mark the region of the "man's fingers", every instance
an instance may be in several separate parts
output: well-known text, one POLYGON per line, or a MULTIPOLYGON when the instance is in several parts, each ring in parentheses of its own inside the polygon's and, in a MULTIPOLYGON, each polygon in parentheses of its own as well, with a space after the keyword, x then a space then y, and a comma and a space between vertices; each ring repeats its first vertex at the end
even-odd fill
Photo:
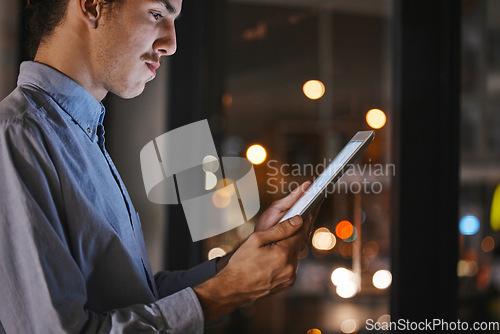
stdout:
POLYGON ((303 222, 301 216, 296 216, 277 224, 270 228, 264 231, 253 233, 258 240, 261 246, 271 244, 287 238, 291 236, 300 229, 303 222))
POLYGON ((281 211, 285 211, 291 208, 292 205, 298 200, 311 184, 311 181, 306 181, 296 188, 287 196, 275 202, 275 207, 281 211))
POLYGON ((266 230, 274 226, 285 215, 287 210, 295 203, 310 185, 311 184, 310 180, 302 184, 295 189, 287 196, 281 199, 274 202, 260 217, 257 222, 255 226, 255 231, 261 231, 266 230))

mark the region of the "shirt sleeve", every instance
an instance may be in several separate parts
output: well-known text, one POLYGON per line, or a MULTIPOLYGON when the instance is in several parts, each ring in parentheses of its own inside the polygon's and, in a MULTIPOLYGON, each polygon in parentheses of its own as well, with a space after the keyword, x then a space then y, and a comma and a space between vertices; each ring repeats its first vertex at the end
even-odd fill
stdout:
POLYGON ((0 295, 2 299, 0 306, 0 322, 6 333, 133 333, 141 332, 168 333, 202 333, 204 321, 201 306, 192 288, 183 289, 167 297, 146 304, 120 305, 115 309, 99 312, 88 309, 86 280, 72 255, 64 224, 63 198, 57 173, 41 136, 37 130, 17 123, 10 123, 0 120, 0 295))
POLYGON ((175 271, 171 272, 165 271, 158 272, 155 276, 155 281, 157 288, 160 297, 168 296, 180 290, 190 287, 194 287, 215 276, 216 272, 216 259, 212 259, 212 260, 204 262, 188 270, 182 271, 175 271))

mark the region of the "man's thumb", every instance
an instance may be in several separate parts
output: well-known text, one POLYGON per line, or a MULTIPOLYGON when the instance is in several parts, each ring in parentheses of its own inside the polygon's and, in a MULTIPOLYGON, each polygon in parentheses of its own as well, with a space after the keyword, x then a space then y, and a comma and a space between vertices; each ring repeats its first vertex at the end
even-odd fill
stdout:
POLYGON ((271 228, 267 230, 260 232, 262 240, 264 245, 279 241, 287 238, 291 236, 298 230, 299 230, 303 222, 302 218, 300 216, 296 216, 275 225, 271 228))

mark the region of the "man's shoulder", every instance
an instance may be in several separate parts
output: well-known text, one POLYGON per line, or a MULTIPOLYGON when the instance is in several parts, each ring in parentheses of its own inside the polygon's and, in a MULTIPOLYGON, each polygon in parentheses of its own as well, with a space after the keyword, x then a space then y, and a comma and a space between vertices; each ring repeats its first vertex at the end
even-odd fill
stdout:
POLYGON ((4 99, 0 103, 0 141, 10 137, 10 142, 18 142, 19 146, 23 142, 27 140, 31 142, 30 138, 40 139, 46 131, 46 114, 43 108, 49 98, 47 95, 31 87, 20 87, 18 86, 4 99))
POLYGON ((18 86, 4 99, 0 103, 0 123, 23 123, 27 117, 31 119, 34 114, 35 116, 47 101, 50 98, 44 93, 28 87, 22 87, 18 86))

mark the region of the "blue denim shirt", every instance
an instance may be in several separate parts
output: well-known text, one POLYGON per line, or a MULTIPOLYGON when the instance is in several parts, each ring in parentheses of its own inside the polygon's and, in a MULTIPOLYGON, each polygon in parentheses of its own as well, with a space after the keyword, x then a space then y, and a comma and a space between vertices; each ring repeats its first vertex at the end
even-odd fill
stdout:
POLYGON ((170 333, 203 333, 203 313, 192 287, 215 275, 215 261, 207 262, 186 272, 161 272, 153 276, 146 252, 139 219, 123 183, 104 146, 103 105, 81 86, 63 74, 48 66, 33 62, 26 62, 21 65, 18 87, 0 104, 0 322, 8 333, 134 333, 140 331, 170 333))

